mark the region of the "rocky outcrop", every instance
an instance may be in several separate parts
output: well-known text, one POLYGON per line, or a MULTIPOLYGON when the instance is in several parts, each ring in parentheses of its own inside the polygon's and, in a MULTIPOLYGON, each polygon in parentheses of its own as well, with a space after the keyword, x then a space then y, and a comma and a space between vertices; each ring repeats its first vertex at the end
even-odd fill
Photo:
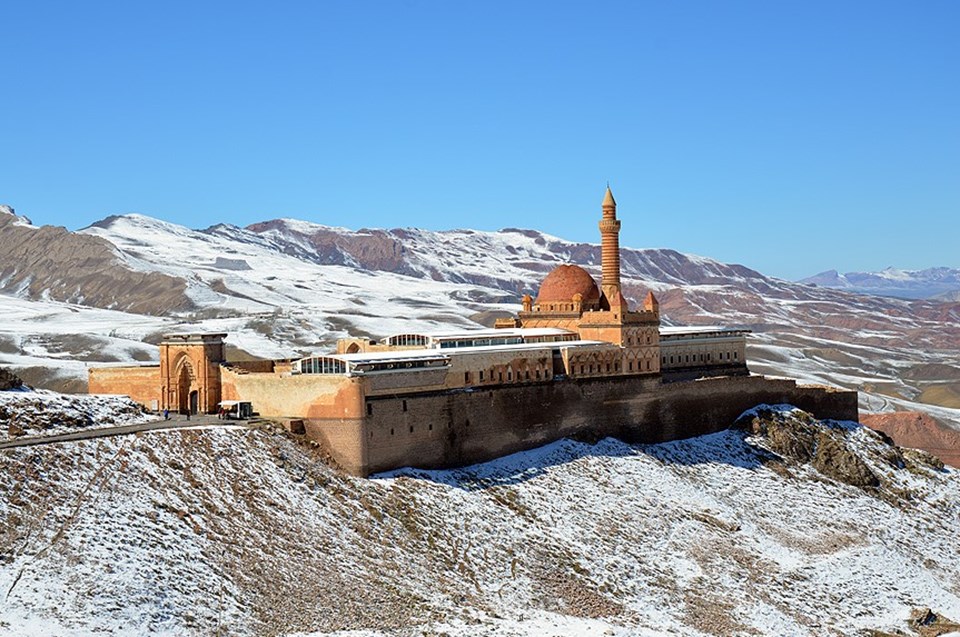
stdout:
POLYGON ((23 384, 20 378, 15 375, 4 368, 0 368, 0 391, 3 391, 20 388, 23 384))
POLYGON ((0 291, 35 299, 47 299, 145 314, 158 315, 190 309, 194 306, 185 293, 187 285, 184 280, 156 272, 141 272, 132 270, 124 264, 116 248, 105 239, 71 232, 62 227, 32 225, 23 217, 19 217, 11 213, 0 214, 0 291))
POLYGON ((912 611, 908 625, 922 637, 938 637, 949 634, 953 635, 960 631, 960 624, 928 608, 919 608, 912 611))
POLYGON ((741 419, 738 424, 756 435, 765 437, 767 447, 780 456, 798 463, 809 463, 822 474, 841 482, 864 489, 877 488, 881 480, 847 442, 847 429, 843 426, 832 427, 824 421, 815 420, 810 414, 797 410, 787 410, 761 407, 748 417, 741 419))
POLYGON ((292 227, 284 220, 272 220, 249 225, 247 229, 279 240, 287 253, 304 256, 317 263, 335 265, 353 265, 364 269, 388 271, 406 274, 414 272, 404 260, 403 231, 363 230, 356 232, 340 232, 332 228, 312 227, 310 233, 292 227), (400 237, 393 236, 393 232, 399 233, 400 237))

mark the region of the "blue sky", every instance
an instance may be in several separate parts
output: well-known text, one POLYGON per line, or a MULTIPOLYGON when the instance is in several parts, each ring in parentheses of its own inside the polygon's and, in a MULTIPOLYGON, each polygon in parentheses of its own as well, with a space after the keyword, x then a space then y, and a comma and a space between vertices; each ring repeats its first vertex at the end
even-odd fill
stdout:
POLYGON ((36 2, 1 3, 0 200, 40 223, 78 228, 111 214, 137 212, 198 228, 225 221, 240 225, 283 216, 348 227, 535 228, 573 240, 596 241, 599 206, 608 180, 618 200, 623 246, 672 248, 742 264, 782 278, 797 278, 835 267, 842 271, 960 265, 960 2, 727 2, 363 2, 36 2))

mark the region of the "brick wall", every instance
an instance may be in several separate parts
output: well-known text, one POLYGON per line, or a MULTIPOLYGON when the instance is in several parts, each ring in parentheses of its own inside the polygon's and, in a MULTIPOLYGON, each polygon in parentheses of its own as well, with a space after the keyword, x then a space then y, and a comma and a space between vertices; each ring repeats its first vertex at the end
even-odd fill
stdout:
POLYGON ((630 442, 653 443, 691 437, 726 429, 744 411, 760 403, 790 403, 824 418, 857 420, 857 392, 832 391, 824 388, 797 387, 794 381, 756 377, 715 378, 661 385, 658 379, 634 377, 608 379, 574 380, 481 390, 388 397, 367 397, 371 412, 365 421, 366 456, 361 475, 403 466, 446 467, 475 463, 541 445, 566 436, 614 436, 630 442))
POLYGON ((88 394, 115 394, 126 395, 149 409, 157 409, 161 397, 160 376, 160 366, 115 367, 93 367, 88 370, 88 394))

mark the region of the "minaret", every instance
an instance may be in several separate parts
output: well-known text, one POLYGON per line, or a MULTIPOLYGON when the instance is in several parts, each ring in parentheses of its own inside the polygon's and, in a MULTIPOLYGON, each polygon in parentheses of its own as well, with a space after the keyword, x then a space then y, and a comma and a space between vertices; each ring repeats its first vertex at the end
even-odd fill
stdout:
POLYGON ((608 184, 602 204, 602 217, 600 221, 602 273, 601 289, 603 296, 602 303, 605 309, 621 308, 626 311, 626 302, 621 293, 620 268, 619 234, 621 223, 616 217, 616 203, 608 184))

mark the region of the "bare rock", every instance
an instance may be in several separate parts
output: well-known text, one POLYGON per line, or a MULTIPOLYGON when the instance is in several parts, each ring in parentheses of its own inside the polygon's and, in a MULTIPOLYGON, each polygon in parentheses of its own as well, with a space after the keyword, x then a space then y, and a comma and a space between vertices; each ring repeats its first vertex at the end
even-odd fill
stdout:
POLYGON ((0 391, 18 389, 23 386, 22 380, 11 372, 0 367, 0 391))
POLYGON ((823 474, 850 485, 862 488, 877 488, 880 484, 880 480, 860 457, 845 444, 845 438, 841 432, 826 430, 820 432, 817 437, 816 453, 811 464, 823 474))

